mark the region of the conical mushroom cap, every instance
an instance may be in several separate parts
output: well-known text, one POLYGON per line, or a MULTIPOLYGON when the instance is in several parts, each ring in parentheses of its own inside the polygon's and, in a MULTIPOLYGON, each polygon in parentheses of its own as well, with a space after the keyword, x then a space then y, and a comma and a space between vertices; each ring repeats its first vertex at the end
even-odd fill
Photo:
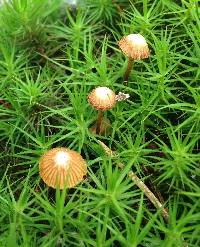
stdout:
POLYGON ((82 181, 87 172, 87 167, 86 163, 80 154, 72 150, 66 148, 60 147, 62 148, 54 148, 45 153, 41 158, 40 162, 39 163, 39 172, 41 177, 46 184, 51 187, 56 188, 57 186, 61 189, 62 189, 66 186, 67 188, 71 188, 78 184, 78 183, 82 181))
POLYGON ((131 35, 124 36, 118 43, 119 46, 123 53, 129 57, 135 60, 139 60, 141 59, 148 58, 150 54, 148 46, 145 39, 142 35, 138 34, 129 34, 131 35))
POLYGON ((114 107, 116 103, 116 99, 115 98, 116 96, 114 92, 110 89, 106 87, 97 87, 89 94, 88 98, 88 102, 97 110, 99 110, 104 111, 110 109, 114 107))

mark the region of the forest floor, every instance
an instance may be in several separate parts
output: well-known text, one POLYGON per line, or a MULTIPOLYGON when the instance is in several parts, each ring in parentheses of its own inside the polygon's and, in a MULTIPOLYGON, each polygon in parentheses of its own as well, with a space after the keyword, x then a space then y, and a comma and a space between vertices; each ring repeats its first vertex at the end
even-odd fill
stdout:
POLYGON ((75 5, 69 5, 67 1, 55 0, 14 0, 2 5, 0 9, 0 173, 0 246, 49 247, 69 246, 98 247, 146 247, 200 247, 200 100, 200 9, 198 1, 148 0, 129 1, 125 0, 90 0, 80 1, 75 5), (87 164, 87 176, 74 188, 61 190, 48 187, 39 174, 39 164, 41 156, 54 147, 65 147, 80 153, 87 164), (107 123, 106 131, 98 134, 91 130, 97 119, 97 111, 88 103, 88 96, 93 89, 100 86, 112 89, 116 95, 120 93, 128 94, 129 98, 117 102, 115 107, 104 112, 104 119, 107 123), (150 50, 150 57, 135 61, 129 77, 128 86, 123 78, 127 67, 128 58, 120 49, 117 42, 123 37, 130 34, 140 34, 145 38, 150 50), (109 155, 109 149, 113 151, 115 155, 109 155))

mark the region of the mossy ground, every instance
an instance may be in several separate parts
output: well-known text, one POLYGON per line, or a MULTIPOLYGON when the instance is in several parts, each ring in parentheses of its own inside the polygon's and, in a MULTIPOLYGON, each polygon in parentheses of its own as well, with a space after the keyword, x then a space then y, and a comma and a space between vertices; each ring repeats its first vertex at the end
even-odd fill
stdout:
POLYGON ((0 246, 49 246, 91 246, 158 247, 200 246, 200 142, 200 9, 198 1, 146 0, 129 1, 125 0, 91 0, 79 1, 77 8, 67 5, 66 1, 56 0, 14 0, 1 6, 0 13, 0 147, 1 154, 0 173, 0 246), (38 165, 40 156, 50 148, 63 146, 70 148, 82 154, 88 165, 88 176, 83 182, 73 189, 61 191, 48 188, 39 177, 38 165), (112 130, 106 135, 99 136, 89 130, 96 120, 97 114, 87 101, 87 96, 95 86, 107 86, 117 93, 122 92, 127 93, 131 96, 125 101, 118 102, 115 108, 104 113, 111 123, 112 130), (121 37, 130 33, 141 33, 146 39, 151 51, 151 56, 147 59, 135 62, 127 87, 123 82, 123 77, 127 64, 127 59, 119 49, 117 42, 121 37), (169 211, 169 223, 165 222, 160 211, 155 208, 143 193, 127 176, 131 168, 152 191, 169 211), (119 155, 113 158, 107 157, 97 140, 102 141, 119 155), (122 171, 115 165, 120 162, 126 165, 122 171))

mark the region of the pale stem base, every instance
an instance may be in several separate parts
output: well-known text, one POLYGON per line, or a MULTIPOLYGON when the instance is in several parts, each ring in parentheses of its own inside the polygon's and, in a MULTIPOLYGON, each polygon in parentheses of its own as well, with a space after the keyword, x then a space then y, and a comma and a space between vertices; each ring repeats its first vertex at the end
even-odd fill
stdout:
POLYGON ((128 61, 128 65, 126 71, 124 75, 124 82, 127 86, 128 85, 128 81, 130 73, 132 69, 134 60, 133 59, 129 57, 128 61))
POLYGON ((96 134, 99 134, 100 132, 102 122, 103 116, 103 111, 99 110, 98 113, 98 115, 96 127, 96 134))

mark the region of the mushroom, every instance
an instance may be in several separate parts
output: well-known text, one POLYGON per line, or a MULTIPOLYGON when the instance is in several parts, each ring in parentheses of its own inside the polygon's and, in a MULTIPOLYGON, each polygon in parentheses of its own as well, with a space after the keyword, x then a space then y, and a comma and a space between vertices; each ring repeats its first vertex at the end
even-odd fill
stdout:
POLYGON ((124 80, 125 84, 128 84, 128 78, 132 68, 134 59, 135 60, 140 60, 149 57, 150 53, 147 42, 146 41, 144 37, 140 34, 130 34, 128 35, 123 37, 118 43, 119 46, 123 53, 128 56, 129 60, 128 61, 128 66, 124 76, 124 80))
POLYGON ((78 184, 78 183, 82 181, 87 172, 87 167, 86 163, 80 154, 72 150, 62 147, 58 148, 54 148, 46 152, 41 158, 39 164, 39 172, 41 177, 46 184, 51 187, 56 188, 58 185, 58 188, 62 189, 66 186, 67 188, 71 188, 78 184))
POLYGON ((96 126, 96 134, 99 134, 100 132, 102 121, 103 115, 103 111, 105 111, 114 107, 116 103, 116 96, 114 92, 110 89, 107 87, 97 87, 90 93, 88 97, 88 101, 92 107, 98 110, 98 116, 96 126))

